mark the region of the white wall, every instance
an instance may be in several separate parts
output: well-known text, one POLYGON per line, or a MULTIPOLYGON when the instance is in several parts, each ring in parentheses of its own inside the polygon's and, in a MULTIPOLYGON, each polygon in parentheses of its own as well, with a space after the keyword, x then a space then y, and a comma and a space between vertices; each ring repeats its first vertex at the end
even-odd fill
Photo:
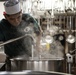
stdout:
POLYGON ((5 17, 3 15, 4 9, 3 2, 0 2, 0 20, 5 17))

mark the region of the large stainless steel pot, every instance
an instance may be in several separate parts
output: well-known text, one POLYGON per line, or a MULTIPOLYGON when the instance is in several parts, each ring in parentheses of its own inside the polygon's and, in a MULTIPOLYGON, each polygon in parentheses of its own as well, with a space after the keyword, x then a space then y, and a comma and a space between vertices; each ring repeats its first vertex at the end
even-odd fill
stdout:
POLYGON ((0 72, 0 75, 73 75, 71 74, 63 73, 59 72, 47 71, 43 72, 45 71, 36 71, 28 70, 24 70, 26 71, 22 71, 12 72, 0 72))
MULTIPOLYGON (((28 70, 41 71, 57 71, 60 66, 61 68, 61 65, 60 64, 64 61, 61 59, 29 59, 27 60, 19 58, 13 58, 15 59, 11 59, 11 62, 16 64, 16 68, 18 68, 15 70, 19 71, 24 70, 28 70)), ((12 65, 11 68, 13 67, 12 65)))

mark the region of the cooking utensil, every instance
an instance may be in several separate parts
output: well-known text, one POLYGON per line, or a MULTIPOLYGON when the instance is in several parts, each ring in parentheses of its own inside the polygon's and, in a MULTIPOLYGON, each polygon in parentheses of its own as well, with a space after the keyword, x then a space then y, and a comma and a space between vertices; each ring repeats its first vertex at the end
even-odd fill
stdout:
POLYGON ((16 41, 25 37, 28 36, 32 38, 34 40, 33 36, 29 34, 26 34, 17 38, 8 40, 9 41, 3 42, 1 43, 0 46, 2 46, 9 43, 16 41))
POLYGON ((59 72, 49 71, 37 71, 27 70, 23 70, 25 71, 12 72, 0 72, 0 75, 73 75, 71 74, 63 73, 59 72))
MULTIPOLYGON (((32 59, 31 58, 27 59, 22 58, 18 57, 20 58, 15 58, 11 59, 11 63, 15 64, 16 63, 17 63, 16 67, 17 65, 17 71, 25 70, 29 70, 42 71, 54 71, 59 69, 55 69, 59 67, 59 66, 55 64, 60 61, 61 61, 62 63, 63 59, 40 59, 36 58, 32 59)), ((13 68, 13 66, 10 67, 13 68)))
POLYGON ((70 25, 69 23, 70 27, 69 34, 66 39, 67 42, 70 43, 74 43, 76 41, 74 36, 72 35, 71 26, 72 25, 71 20, 72 19, 70 15, 70 25))

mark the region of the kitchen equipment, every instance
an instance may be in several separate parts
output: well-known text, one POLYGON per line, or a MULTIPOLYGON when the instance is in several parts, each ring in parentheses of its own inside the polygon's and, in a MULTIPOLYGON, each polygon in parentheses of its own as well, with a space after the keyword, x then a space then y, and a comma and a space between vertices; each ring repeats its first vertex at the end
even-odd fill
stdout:
POLYGON ((15 58, 11 59, 11 64, 12 62, 11 67, 12 70, 13 68, 12 64, 14 64, 12 63, 16 64, 17 68, 16 66, 17 69, 15 70, 19 71, 24 70, 28 70, 41 71, 57 71, 59 67, 61 67, 60 63, 59 66, 57 63, 61 62, 62 63, 63 62, 63 58, 58 59, 60 58, 48 59, 41 59, 36 57, 35 59, 35 56, 32 60, 31 58, 27 59, 22 58, 18 57, 20 58, 15 58))
POLYGON ((0 46, 4 46, 6 44, 19 40, 28 36, 32 38, 34 40, 33 36, 29 34, 25 34, 25 35, 12 39, 9 40, 2 43, 0 43, 0 46))
POLYGON ((47 71, 43 72, 45 71, 35 71, 29 70, 25 70, 23 71, 11 72, 0 72, 0 75, 73 75, 71 74, 63 73, 59 72, 47 71))
POLYGON ((76 41, 75 36, 72 35, 72 30, 71 29, 72 25, 71 20, 72 19, 70 15, 70 26, 69 35, 67 36, 66 41, 69 43, 74 43, 76 41))
POLYGON ((70 36, 69 34, 66 40, 66 41, 70 43, 74 43, 75 41, 75 37, 74 36, 70 34, 70 36))

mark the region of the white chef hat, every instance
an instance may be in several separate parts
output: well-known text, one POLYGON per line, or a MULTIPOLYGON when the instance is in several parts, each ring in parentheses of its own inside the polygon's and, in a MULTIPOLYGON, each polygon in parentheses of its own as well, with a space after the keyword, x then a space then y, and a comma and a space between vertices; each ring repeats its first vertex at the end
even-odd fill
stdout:
POLYGON ((21 11, 21 9, 20 2, 17 0, 8 0, 4 2, 4 7, 6 14, 12 15, 10 14, 15 14, 21 11))

